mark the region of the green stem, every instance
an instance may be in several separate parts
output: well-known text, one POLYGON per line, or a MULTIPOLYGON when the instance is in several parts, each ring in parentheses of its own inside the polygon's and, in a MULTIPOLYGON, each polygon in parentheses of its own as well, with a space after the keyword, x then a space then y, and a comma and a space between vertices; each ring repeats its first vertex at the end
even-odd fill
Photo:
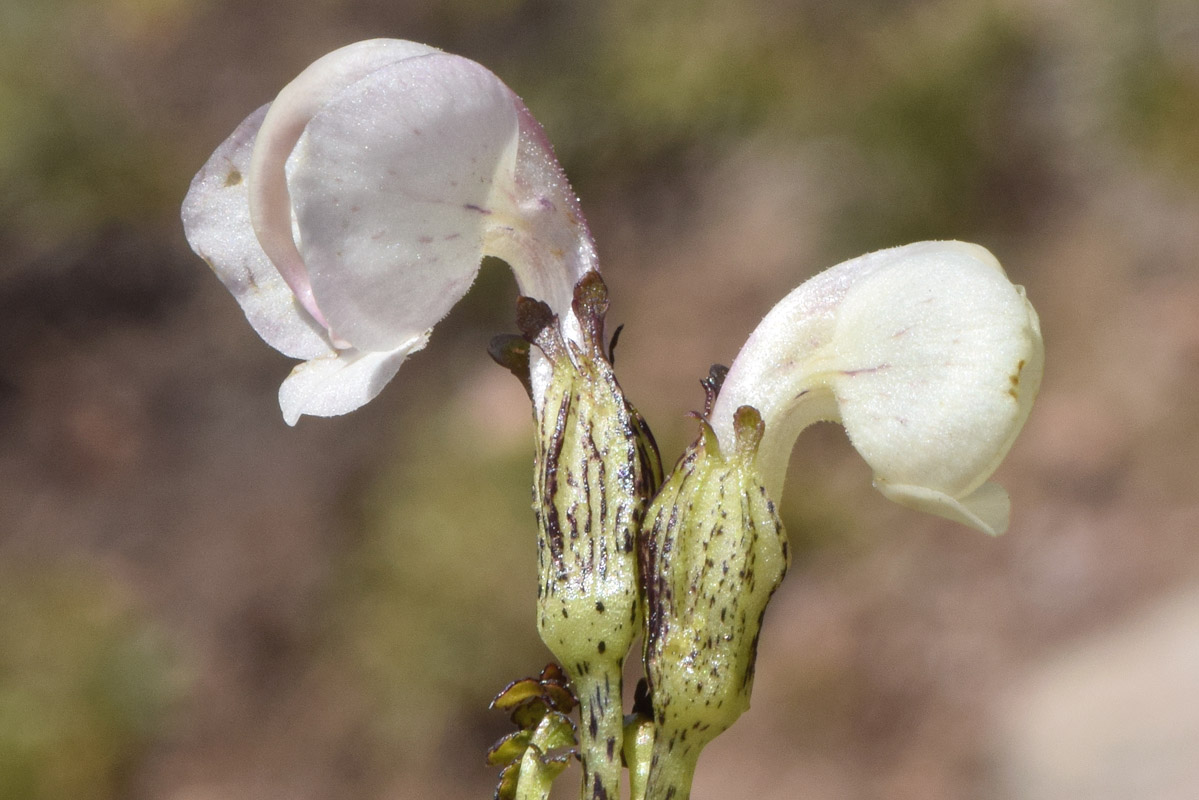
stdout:
POLYGON ((688 800, 701 748, 693 748, 684 744, 674 736, 669 736, 663 731, 656 731, 644 800, 688 800))
POLYGON ((622 766, 623 723, 622 700, 622 672, 620 663, 613 661, 590 662, 571 677, 580 705, 580 757, 583 768, 582 799, 587 800, 620 800, 619 788, 622 766))
POLYGON ((624 732, 625 737, 623 750, 624 760, 629 769, 630 800, 645 800, 650 761, 652 757, 653 733, 653 722, 647 717, 637 715, 626 721, 624 732))

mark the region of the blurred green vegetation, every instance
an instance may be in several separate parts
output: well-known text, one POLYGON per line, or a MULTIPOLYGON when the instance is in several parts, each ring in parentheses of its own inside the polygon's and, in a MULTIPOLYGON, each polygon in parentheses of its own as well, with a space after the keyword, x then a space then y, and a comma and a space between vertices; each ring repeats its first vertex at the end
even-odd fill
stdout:
POLYGON ((26 569, 7 564, 0 574, 0 800, 108 800, 122 796, 124 784, 139 756, 159 731, 177 686, 165 640, 139 609, 128 587, 94 570, 82 566, 26 569))
MULTIPOLYGON (((380 13, 379 35, 402 34, 404 26, 443 37, 434 44, 474 51, 521 92, 545 124, 576 185, 599 194, 668 176, 677 184, 748 137, 766 137, 790 147, 813 141, 838 141, 846 159, 869 177, 854 179, 842 216, 850 230, 829 232, 834 241, 852 238, 856 250, 931 236, 982 237, 1012 223, 1023 207, 1009 194, 1052 178, 1048 152, 1033 152, 1027 118, 1044 112, 1036 80, 1054 41, 1043 20, 1018 5, 992 0, 960 4, 940 2, 777 3, 728 0, 618 0, 580 5, 531 0, 406 3, 384 14, 364 0, 329 0, 306 12, 316 22, 380 13)), ((8 238, 46 246, 90 227, 156 218, 178 193, 179 165, 198 161, 146 121, 152 117, 129 85, 129 55, 161 34, 207 23, 223 6, 189 0, 56 0, 44 3, 21 0, 0 7, 0 169, 2 230, 8 238)), ((1199 123, 1199 68, 1188 52, 1186 4, 1163 0, 1133 4, 1094 2, 1095 17, 1113 29, 1109 105, 1093 107, 1097 125, 1119 128, 1132 148, 1149 156, 1147 167, 1194 180, 1199 123)))
POLYGON ((43 254, 112 223, 134 225, 148 220, 161 225, 163 208, 179 191, 167 166, 172 155, 170 145, 138 121, 136 105, 111 72, 121 52, 144 43, 144 38, 160 33, 162 23, 178 17, 188 0, 48 0, 41 2, 20 0, 0 4, 0 188, 0 242, 6 243, 11 260, 14 251, 43 254))
POLYGON ((992 11, 970 19, 951 37, 946 37, 940 26, 923 21, 912 24, 901 53, 893 42, 879 48, 876 74, 883 76, 837 114, 839 124, 863 153, 879 179, 880 192, 865 196, 857 213, 846 214, 841 237, 862 239, 857 248, 867 250, 902 242, 941 238, 979 239, 991 234, 1003 223, 1004 199, 995 197, 997 188, 1016 179, 1004 179, 1004 170, 1024 170, 1030 166, 1013 150, 1010 138, 1018 124, 1020 92, 1036 53, 1033 38, 1012 15, 992 11))
POLYGON ((536 673, 550 660, 531 623, 535 597, 535 529, 530 499, 532 422, 528 449, 496 450, 479 444, 476 433, 442 405, 405 414, 397 457, 373 479, 361 502, 360 539, 339 567, 330 610, 329 658, 345 665, 372 699, 374 729, 387 759, 426 759, 441 746, 450 730, 467 722, 466 728, 489 728, 505 721, 498 715, 487 715, 488 701, 510 680, 536 673), (476 710, 468 721, 457 716, 463 708, 476 710))
POLYGON ((798 147, 810 141, 838 141, 846 158, 870 177, 855 182, 843 215, 845 230, 829 231, 830 240, 843 239, 857 251, 923 238, 975 237, 1008 223, 1009 204, 995 192, 1006 184, 1037 179, 1025 154, 1012 149, 1038 47, 1035 28, 1018 12, 1001 3, 972 3, 968 10, 931 8, 940 4, 799 4, 743 3, 736 0, 629 0, 599 5, 574 23, 584 32, 549 41, 534 61, 515 56, 510 78, 543 121, 576 184, 621 184, 669 175, 678 183, 710 161, 720 160, 747 137, 766 137, 781 147, 798 147), (546 68, 545 59, 561 60, 560 68, 546 68))
POLYGON ((1193 51, 1193 42, 1199 35, 1199 12, 1193 4, 1160 2, 1120 4, 1114 6, 1114 17, 1122 32, 1122 47, 1117 49, 1112 80, 1120 130, 1126 140, 1144 156, 1145 166, 1191 184, 1199 180, 1199 58, 1193 51))

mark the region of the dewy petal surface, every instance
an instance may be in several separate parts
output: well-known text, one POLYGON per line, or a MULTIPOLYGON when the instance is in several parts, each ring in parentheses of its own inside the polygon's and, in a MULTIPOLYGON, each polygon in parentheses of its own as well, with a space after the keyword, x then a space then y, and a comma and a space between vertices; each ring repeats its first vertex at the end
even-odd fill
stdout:
POLYGON ((300 249, 317 302, 336 335, 365 350, 392 350, 432 327, 466 293, 479 267, 494 181, 513 172, 519 128, 513 94, 493 74, 474 62, 452 55, 434 54, 395 62, 342 89, 311 119, 291 158, 289 184, 300 233, 300 249))
POLYGON ((294 359, 310 359, 332 354, 333 348, 323 329, 297 302, 293 293, 258 242, 249 217, 247 179, 253 144, 267 111, 266 105, 246 118, 218 148, 195 177, 183 204, 182 218, 188 243, 197 254, 204 258, 241 307, 252 327, 271 346, 294 359))
POLYGON ((323 56, 308 67, 282 90, 271 105, 255 143, 248 176, 252 190, 249 196, 250 214, 262 246, 303 305, 324 325, 324 320, 314 301, 305 266, 294 240, 291 205, 285 171, 285 163, 312 117, 338 91, 387 64, 440 51, 422 44, 403 40, 373 39, 348 45, 323 56))
MULTIPOLYGON (((522 295, 542 300, 558 315, 564 337, 581 345, 583 338, 581 326, 572 309, 571 302, 576 285, 588 271, 599 271, 596 248, 578 200, 541 126, 519 98, 514 98, 517 104, 520 130, 515 172, 509 181, 499 183, 492 197, 496 213, 491 216, 484 243, 486 254, 502 258, 512 266, 522 295)), ((552 371, 548 362, 537 350, 531 356, 530 379, 535 411, 539 415, 552 371)))
POLYGON ((1012 285, 993 256, 982 247, 956 242, 925 242, 873 253, 838 265, 801 286, 771 311, 735 360, 712 413, 713 426, 724 440, 736 407, 750 404, 761 411, 767 429, 761 452, 765 483, 777 497, 794 437, 811 421, 831 418, 843 423, 850 439, 875 472, 875 485, 892 500, 994 533, 1006 527, 1007 499, 1000 486, 984 483, 1007 452, 1023 424, 1040 384, 1044 350, 1036 315, 1020 288, 1012 285))
MULTIPOLYGON (((490 219, 485 244, 486 253, 504 259, 513 265, 522 295, 545 301, 567 325, 573 317, 570 311, 575 285, 589 271, 598 271, 598 260, 595 246, 578 201, 543 129, 519 98, 514 97, 519 121, 519 144, 514 173, 505 181, 497 185, 493 200, 494 217, 490 219)), ((567 328, 568 338, 578 341, 577 332, 567 328)))

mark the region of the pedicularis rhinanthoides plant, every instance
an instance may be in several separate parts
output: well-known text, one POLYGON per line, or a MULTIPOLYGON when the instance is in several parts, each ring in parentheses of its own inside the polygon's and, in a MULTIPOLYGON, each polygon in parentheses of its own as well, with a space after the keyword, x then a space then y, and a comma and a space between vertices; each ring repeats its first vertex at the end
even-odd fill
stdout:
POLYGON ((520 378, 531 397, 536 434, 534 506, 538 530, 537 630, 562 666, 511 684, 496 700, 520 728, 488 754, 504 770, 497 797, 547 798, 552 780, 572 756, 583 762, 583 798, 619 798, 622 768, 628 766, 632 798, 685 800, 700 751, 748 707, 762 617, 788 563, 787 541, 777 510, 790 450, 801 430, 817 420, 838 421, 873 470, 875 487, 893 501, 996 535, 1007 527, 1009 504, 1005 490, 988 480, 1023 425, 1041 381, 1043 348, 1036 312, 986 249, 961 242, 923 242, 867 254, 818 274, 790 293, 764 318, 728 369, 712 368, 698 437, 665 477, 650 430, 617 383, 605 344, 606 293, 589 228, 542 129, 519 98, 484 66, 423 44, 371 39, 321 57, 234 131, 196 176, 182 208, 188 242, 214 269, 265 342, 301 362, 282 383, 279 398, 285 420, 344 414, 373 399, 470 286, 485 255, 508 262, 520 288, 515 335, 496 337, 491 355, 520 378), (624 659, 642 636, 646 683, 627 717, 621 705, 624 659))

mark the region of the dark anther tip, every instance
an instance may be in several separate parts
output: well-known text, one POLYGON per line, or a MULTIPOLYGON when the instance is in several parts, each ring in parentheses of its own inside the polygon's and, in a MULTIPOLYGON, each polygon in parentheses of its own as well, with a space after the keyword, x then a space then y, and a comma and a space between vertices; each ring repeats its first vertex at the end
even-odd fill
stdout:
POLYGON ((719 364, 715 364, 710 367, 708 376, 700 381, 705 393, 704 417, 709 415, 721 389, 728 372, 728 367, 719 364))
POLYGON ((578 317, 593 316, 602 319, 608 310, 609 302, 607 287, 599 273, 594 270, 590 270, 582 276, 574 288, 572 307, 578 317))
POLYGON ((614 365, 615 358, 614 357, 615 349, 625 325, 621 324, 615 330, 610 340, 608 348, 608 358, 609 364, 614 365))
POLYGON ((517 303, 516 323, 523 336, 530 341, 535 341, 543 330, 555 322, 556 316, 547 304, 542 301, 523 296, 518 298, 517 303))
POLYGON ((530 376, 530 343, 522 337, 511 334, 504 334, 493 337, 488 347, 488 352, 491 358, 498 364, 507 369, 518 378, 528 394, 532 397, 532 392, 530 376))

